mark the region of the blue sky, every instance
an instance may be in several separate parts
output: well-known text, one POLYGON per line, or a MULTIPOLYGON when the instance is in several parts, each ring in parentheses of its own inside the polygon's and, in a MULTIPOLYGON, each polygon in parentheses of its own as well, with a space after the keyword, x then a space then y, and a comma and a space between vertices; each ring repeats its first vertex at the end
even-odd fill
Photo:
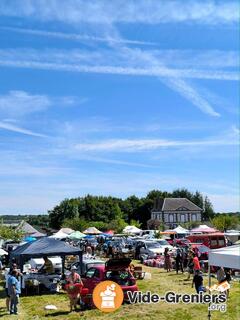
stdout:
POLYGON ((117 1, 37 0, 1 0, 0 5, 0 148, 0 214, 45 213, 65 197, 82 196, 86 194, 107 195, 126 197, 132 194, 143 196, 152 189, 170 190, 183 187, 208 195, 217 211, 239 211, 239 88, 239 1, 188 0, 184 1, 142 0, 117 1))

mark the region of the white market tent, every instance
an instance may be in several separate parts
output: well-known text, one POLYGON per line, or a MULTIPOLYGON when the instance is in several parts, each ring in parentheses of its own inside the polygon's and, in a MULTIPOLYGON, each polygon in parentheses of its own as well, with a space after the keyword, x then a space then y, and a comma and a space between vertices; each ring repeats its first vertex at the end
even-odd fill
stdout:
POLYGON ((206 225, 201 225, 198 227, 194 228, 189 232, 194 233, 210 233, 218 231, 214 228, 212 228, 206 225))
MULTIPOLYGON (((234 246, 225 247, 217 249, 213 249, 209 251, 208 256, 208 284, 210 288, 211 286, 211 274, 210 270, 211 266, 225 267, 227 268, 236 269, 240 270, 240 245, 232 245, 234 246)), ((211 312, 209 308, 208 315, 208 319, 211 319, 211 312)), ((209 303, 209 307, 210 305, 212 303, 209 303)))
POLYGON ((235 245, 231 246, 218 249, 213 249, 209 251, 209 265, 214 266, 225 267, 235 269, 239 269, 240 271, 240 245, 235 245))
POLYGON ((59 239, 59 240, 64 239, 66 239, 68 236, 68 234, 63 232, 64 231, 59 230, 58 232, 48 237, 50 238, 59 239))
POLYGON ((0 249, 0 256, 4 255, 8 255, 8 252, 7 252, 1 248, 0 249))
POLYGON ((84 234, 92 235, 101 234, 102 232, 96 228, 94 227, 90 227, 83 231, 84 234))
POLYGON ((240 231, 238 230, 226 230, 228 231, 224 232, 224 235, 233 243, 237 243, 237 242, 240 238, 240 231))
POLYGON ((179 226, 172 230, 173 231, 174 231, 178 234, 189 234, 190 233, 189 230, 188 230, 184 228, 179 225, 177 225, 179 226))
POLYGON ((133 234, 137 234, 141 232, 142 230, 134 226, 127 226, 123 229, 123 233, 133 234))
POLYGON ((58 231, 60 231, 66 234, 70 234, 74 232, 74 230, 70 228, 62 228, 58 231))

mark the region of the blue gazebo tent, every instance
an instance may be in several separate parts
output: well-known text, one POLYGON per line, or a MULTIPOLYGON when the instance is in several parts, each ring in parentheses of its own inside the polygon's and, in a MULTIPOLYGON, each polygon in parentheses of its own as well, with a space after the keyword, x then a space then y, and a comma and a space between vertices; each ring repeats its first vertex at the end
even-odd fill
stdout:
POLYGON ((10 256, 11 260, 14 258, 18 261, 21 271, 23 267, 24 262, 32 258, 35 258, 47 256, 47 257, 54 256, 61 256, 62 258, 63 267, 62 270, 64 270, 65 255, 79 255, 79 261, 82 266, 82 251, 80 248, 76 248, 62 241, 51 238, 45 237, 38 240, 32 242, 28 242, 22 245, 17 247, 16 249, 12 251, 10 256))

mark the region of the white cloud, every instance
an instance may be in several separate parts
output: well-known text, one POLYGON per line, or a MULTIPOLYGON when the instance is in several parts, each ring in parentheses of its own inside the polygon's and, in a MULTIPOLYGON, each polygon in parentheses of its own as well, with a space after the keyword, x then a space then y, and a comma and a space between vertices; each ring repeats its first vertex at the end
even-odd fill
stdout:
POLYGON ((157 44, 156 43, 143 41, 135 40, 121 39, 117 39, 110 37, 100 37, 84 34, 78 34, 68 33, 58 32, 48 31, 33 29, 18 28, 8 27, 1 27, 0 29, 14 32, 32 35, 36 36, 40 36, 49 37, 68 40, 84 42, 89 41, 111 43, 121 43, 125 44, 144 45, 148 45, 152 46, 157 44))
POLYGON ((45 51, 30 50, 26 49, 21 49, 21 51, 15 50, 0 50, 0 65, 12 67, 40 69, 65 71, 87 73, 116 74, 122 75, 145 76, 169 78, 202 79, 229 81, 236 81, 240 79, 238 71, 226 71, 211 69, 187 68, 183 69, 179 68, 171 68, 166 66, 150 51, 135 50, 129 49, 125 52, 118 52, 107 50, 92 52, 78 50, 68 51, 49 50, 45 51))
POLYGON ((0 14, 10 16, 25 17, 48 21, 53 20, 73 24, 78 24, 83 22, 96 24, 127 23, 133 23, 156 24, 170 22, 176 22, 180 23, 189 22, 193 22, 205 24, 211 24, 238 23, 239 19, 239 5, 237 1, 228 0, 227 2, 218 2, 211 0, 199 1, 201 0, 167 0, 160 0, 156 1, 152 0, 140 0, 136 1, 132 0, 125 1, 117 0, 110 2, 107 0, 100 1, 96 0, 87 1, 83 0, 61 0, 60 6, 58 0, 27 0, 23 1, 13 0, 10 2, 7 0, 2 0, 0 4, 0 14))
POLYGON ((0 95, 0 111, 4 111, 8 114, 16 116, 16 115, 37 112, 37 111, 41 111, 47 108, 51 105, 51 101, 48 96, 42 95, 33 95, 28 93, 24 91, 13 91, 13 90, 8 92, 8 93, 4 95, 0 95))
MULTIPOLYGON (((188 100, 203 112, 212 116, 219 116, 219 112, 215 111, 207 96, 201 95, 196 88, 186 80, 195 79, 222 80, 223 81, 234 81, 239 80, 240 76, 237 70, 231 71, 224 71, 212 67, 213 55, 224 57, 223 52, 215 51, 211 56, 208 52, 203 70, 197 64, 195 68, 170 68, 163 63, 159 57, 159 51, 149 51, 137 49, 130 49, 125 46, 114 46, 114 50, 103 50, 95 51, 74 50, 70 51, 60 50, 45 50, 41 51, 24 49, 20 50, 1 50, 0 65, 12 67, 74 72, 88 73, 112 74, 134 76, 146 76, 157 77, 165 84, 188 100)), ((233 63, 233 57, 227 53, 227 65, 233 63)), ((189 57, 188 53, 185 57, 189 57)))
POLYGON ((0 120, 0 129, 4 129, 5 130, 14 132, 26 135, 38 137, 46 137, 46 135, 34 132, 30 130, 23 128, 17 126, 6 122, 1 122, 0 120))
POLYGON ((78 99, 75 97, 68 96, 58 97, 51 97, 46 95, 32 94, 24 91, 18 90, 12 90, 5 94, 0 95, 0 114, 17 117, 32 113, 43 111, 49 107, 55 104, 64 105, 70 105, 84 103, 87 99, 78 99))
POLYGON ((122 152, 132 152, 152 150, 160 148, 185 147, 210 146, 223 146, 238 145, 239 141, 235 139, 231 140, 218 138, 220 139, 212 139, 196 141, 188 141, 172 140, 150 139, 117 139, 107 140, 99 142, 93 143, 80 143, 75 145, 75 149, 83 151, 91 151, 95 152, 99 151, 122 152))

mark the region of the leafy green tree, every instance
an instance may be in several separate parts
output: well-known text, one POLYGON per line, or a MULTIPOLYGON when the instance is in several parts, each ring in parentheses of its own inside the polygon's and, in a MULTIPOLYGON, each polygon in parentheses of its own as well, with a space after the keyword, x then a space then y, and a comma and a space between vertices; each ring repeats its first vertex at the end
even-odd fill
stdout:
POLYGON ((67 227, 72 229, 76 231, 84 231, 88 226, 88 225, 87 221, 81 218, 75 217, 76 218, 66 219, 64 220, 62 224, 62 227, 67 227))
POLYGON ((127 224, 122 218, 119 218, 115 219, 109 222, 109 225, 108 223, 107 227, 109 230, 113 230, 118 233, 121 233, 123 230, 127 225, 127 224))
POLYGON ((199 222, 195 221, 191 221, 189 222, 181 223, 180 225, 184 228, 190 230, 198 226, 199 226, 199 222))
POLYGON ((7 226, 1 225, 0 226, 0 237, 5 240, 10 240, 10 239, 14 241, 19 241, 24 237, 24 233, 23 232, 7 226))
POLYGON ((235 228, 237 227, 239 223, 239 219, 235 216, 233 216, 225 214, 220 214, 212 219, 211 218, 211 222, 215 228, 221 231, 225 231, 228 229, 235 228))
POLYGON ((209 198, 207 196, 204 198, 204 202, 203 209, 204 209, 203 214, 203 220, 209 220, 213 218, 214 217, 214 213, 213 206, 209 198))
POLYGON ((141 228, 141 226, 140 222, 133 219, 131 220, 129 225, 134 226, 138 228, 141 228))

